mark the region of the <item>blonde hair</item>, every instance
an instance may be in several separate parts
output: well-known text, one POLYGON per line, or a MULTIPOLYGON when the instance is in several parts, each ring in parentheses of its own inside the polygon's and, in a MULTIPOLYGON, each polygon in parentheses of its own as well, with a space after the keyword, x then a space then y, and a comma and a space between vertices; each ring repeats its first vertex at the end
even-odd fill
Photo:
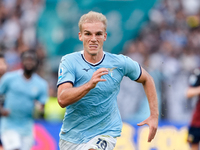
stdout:
POLYGON ((101 13, 96 12, 92 11, 91 11, 86 14, 82 15, 80 19, 78 24, 80 32, 82 28, 82 24, 87 23, 97 22, 101 22, 103 23, 105 27, 105 31, 106 31, 107 25, 107 20, 105 16, 101 13))

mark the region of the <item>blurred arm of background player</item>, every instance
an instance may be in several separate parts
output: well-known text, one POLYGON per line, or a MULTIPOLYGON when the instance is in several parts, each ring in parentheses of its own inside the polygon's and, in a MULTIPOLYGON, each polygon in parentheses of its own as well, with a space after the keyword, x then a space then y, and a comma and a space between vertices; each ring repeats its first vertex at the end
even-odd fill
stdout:
POLYGON ((35 119, 39 119, 44 117, 44 109, 45 105, 36 100, 35 101, 35 106, 34 117, 35 119))
POLYGON ((8 110, 3 108, 3 105, 0 105, 0 115, 3 116, 8 116, 10 112, 8 110))
MULTIPOLYGON (((0 80, 1 78, 5 73, 7 70, 7 66, 3 53, 0 53, 0 80)), ((3 116, 8 116, 9 115, 9 111, 3 108, 3 103, 4 99, 3 95, 0 95, 0 115, 3 116)))
POLYGON ((137 81, 137 82, 142 83, 144 89, 149 103, 150 111, 150 116, 145 120, 140 123, 136 124, 139 126, 143 126, 141 125, 147 124, 149 127, 149 131, 148 142, 152 142, 150 141, 154 138, 157 131, 158 123, 158 118, 159 114, 158 109, 158 103, 156 91, 154 82, 152 77, 142 68, 142 75, 140 77, 137 81))
POLYGON ((200 86, 196 86, 198 87, 189 87, 187 90, 186 94, 187 98, 192 98, 192 97, 200 95, 200 86))

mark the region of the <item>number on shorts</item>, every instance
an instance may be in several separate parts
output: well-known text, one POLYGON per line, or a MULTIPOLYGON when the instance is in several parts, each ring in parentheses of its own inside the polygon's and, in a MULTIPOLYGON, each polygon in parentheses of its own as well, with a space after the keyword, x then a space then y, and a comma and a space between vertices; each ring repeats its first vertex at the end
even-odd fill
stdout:
POLYGON ((98 140, 96 144, 97 144, 97 146, 103 150, 106 150, 107 144, 107 142, 106 141, 99 138, 98 139, 98 140))

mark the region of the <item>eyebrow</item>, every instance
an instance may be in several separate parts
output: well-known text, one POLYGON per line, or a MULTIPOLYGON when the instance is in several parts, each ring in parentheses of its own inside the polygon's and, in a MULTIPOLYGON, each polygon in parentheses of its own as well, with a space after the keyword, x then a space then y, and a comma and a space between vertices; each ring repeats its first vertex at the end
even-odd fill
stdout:
MULTIPOLYGON (((87 32, 92 33, 90 31, 86 30, 82 31, 85 32, 87 32)), ((103 31, 98 31, 95 33, 103 33, 103 31)))

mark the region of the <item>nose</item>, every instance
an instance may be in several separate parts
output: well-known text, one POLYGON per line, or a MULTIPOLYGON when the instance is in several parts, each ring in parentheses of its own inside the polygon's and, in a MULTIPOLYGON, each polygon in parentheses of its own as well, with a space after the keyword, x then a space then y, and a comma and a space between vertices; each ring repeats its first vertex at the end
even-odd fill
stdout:
POLYGON ((96 41, 96 36, 97 35, 93 34, 91 40, 92 41, 96 41))

